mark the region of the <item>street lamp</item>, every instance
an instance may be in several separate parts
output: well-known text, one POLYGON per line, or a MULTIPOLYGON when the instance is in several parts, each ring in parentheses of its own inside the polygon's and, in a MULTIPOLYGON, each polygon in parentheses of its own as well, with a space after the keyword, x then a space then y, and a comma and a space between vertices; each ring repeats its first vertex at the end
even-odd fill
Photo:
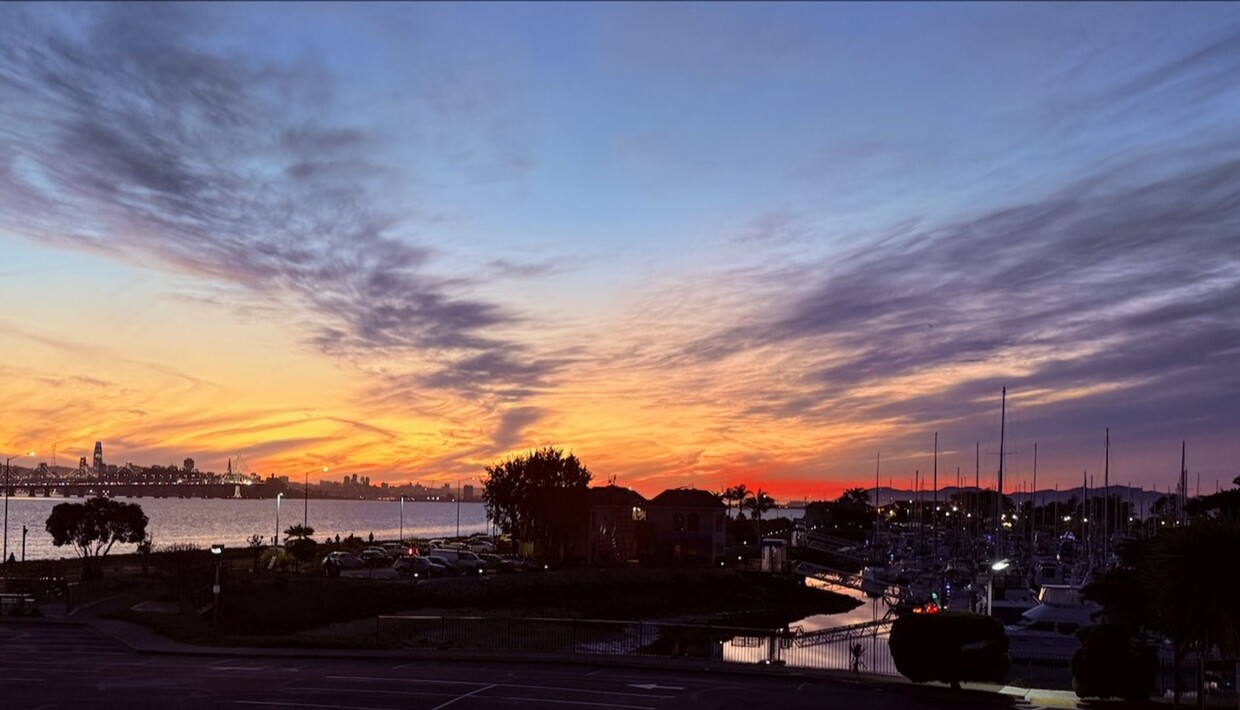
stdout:
POLYGON ((400 525, 399 542, 403 545, 404 543, 403 526, 404 508, 405 496, 401 495, 399 500, 400 504, 400 525))
POLYGON ((995 562, 991 566, 992 574, 987 576, 987 616, 993 615, 993 577, 995 572, 1001 572, 1007 569, 1010 565, 1010 559, 1004 558, 995 562))
POLYGON ((23 454, 6 457, 5 470, 4 496, 3 549, 3 553, 0 557, 0 561, 7 564, 9 555, 7 547, 8 535, 8 502, 10 494, 10 481, 11 461, 15 458, 19 458, 23 456, 35 456, 35 451, 30 451, 23 454))
MULTIPOLYGON (((304 474, 304 505, 303 528, 308 528, 308 475, 310 471, 306 471, 304 474)), ((329 471, 328 467, 324 467, 320 470, 325 474, 329 471)))
POLYGON ((277 505, 275 523, 275 527, 276 531, 274 539, 274 544, 277 549, 280 545, 280 512, 281 500, 283 496, 283 492, 279 492, 277 495, 277 505))
POLYGON ((224 545, 220 544, 213 544, 210 549, 211 553, 216 557, 216 561, 215 580, 213 588, 214 599, 213 610, 213 627, 218 630, 220 598, 221 589, 220 584, 220 569, 222 562, 222 556, 224 549, 224 545))

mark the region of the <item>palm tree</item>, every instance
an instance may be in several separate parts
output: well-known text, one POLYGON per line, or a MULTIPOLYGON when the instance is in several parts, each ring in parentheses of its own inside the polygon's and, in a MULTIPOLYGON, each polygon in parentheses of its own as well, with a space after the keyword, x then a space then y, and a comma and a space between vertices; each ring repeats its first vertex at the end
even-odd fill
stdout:
POLYGON ((760 544, 762 538, 761 533, 761 519, 764 512, 773 508, 775 504, 772 498, 760 488, 750 496, 745 504, 752 512, 753 517, 756 522, 757 538, 760 544))
POLYGON ((307 563, 313 556, 317 544, 312 537, 315 531, 313 527, 300 524, 294 524, 285 530, 285 543, 287 551, 297 560, 298 564, 307 563))
POLYGON ((734 487, 725 487, 716 495, 726 504, 727 515, 730 520, 731 514, 732 503, 737 500, 734 487))
POLYGON ((746 499, 751 493, 745 484, 741 483, 733 487, 732 490, 733 499, 738 502, 738 511, 746 505, 746 499))
POLYGON ((286 541, 290 538, 297 539, 310 539, 313 535, 315 531, 313 527, 300 524, 295 524, 284 530, 286 541))

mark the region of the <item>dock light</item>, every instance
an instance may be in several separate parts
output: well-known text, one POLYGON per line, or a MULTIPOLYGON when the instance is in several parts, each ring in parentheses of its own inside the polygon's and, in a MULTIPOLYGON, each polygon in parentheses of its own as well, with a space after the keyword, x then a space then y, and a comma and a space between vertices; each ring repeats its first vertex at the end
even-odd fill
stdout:
POLYGON ((1005 558, 996 562, 991 565, 991 569, 994 571, 1002 571, 1006 569, 1010 566, 1010 560, 1005 558))
POLYGON ((220 544, 213 544, 210 549, 211 553, 214 555, 222 555, 224 549, 224 545, 220 544))

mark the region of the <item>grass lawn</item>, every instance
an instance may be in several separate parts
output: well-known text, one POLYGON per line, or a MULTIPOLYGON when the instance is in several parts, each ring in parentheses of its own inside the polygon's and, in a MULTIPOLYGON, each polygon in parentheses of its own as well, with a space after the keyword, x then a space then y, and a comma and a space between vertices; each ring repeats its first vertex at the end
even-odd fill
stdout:
POLYGON ((172 638, 196 644, 245 645, 332 645, 328 642, 287 638, 292 634, 337 623, 403 611, 460 612, 499 616, 541 616, 620 620, 650 620, 676 618, 710 623, 769 628, 783 625, 813 614, 842 612, 857 605, 850 597, 766 577, 753 577, 726 570, 614 569, 582 569, 427 581, 421 583, 263 574, 232 579, 223 589, 219 633, 210 626, 210 618, 126 611, 117 617, 141 623, 172 638))

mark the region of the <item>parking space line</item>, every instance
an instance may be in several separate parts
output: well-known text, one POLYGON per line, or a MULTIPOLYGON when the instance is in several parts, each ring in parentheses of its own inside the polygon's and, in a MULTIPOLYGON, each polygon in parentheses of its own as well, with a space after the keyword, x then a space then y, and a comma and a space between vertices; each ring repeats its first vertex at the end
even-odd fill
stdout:
POLYGON ((420 683, 430 684, 453 685, 467 685, 478 686, 487 684, 479 682, 420 679, 376 677, 368 676, 351 676, 329 675, 325 677, 330 680, 352 680, 366 682, 420 683))
POLYGON ((257 706, 282 707, 311 708, 317 708, 325 710, 392 710, 391 708, 368 706, 334 705, 335 704, 316 704, 297 702, 298 703, 273 701, 256 701, 236 700, 233 704, 257 706))
POLYGON ((289 692, 327 692, 382 695, 413 696, 456 697, 457 693, 441 691, 430 691, 365 689, 334 687, 320 687, 299 686, 285 688, 289 692))
MULTIPOLYGON (((639 693, 619 691, 612 691, 554 686, 501 683, 486 684, 490 687, 510 688, 526 690, 541 690, 553 692, 561 692, 630 697, 649 699, 673 699, 675 695, 657 695, 649 693, 639 693)), ((355 681, 412 684, 473 685, 485 685, 481 682, 457 681, 407 678, 391 678, 364 676, 348 676, 328 675, 327 680, 351 680, 355 681)))
POLYGON ((612 695, 626 697, 635 697, 649 699, 670 699, 676 697, 672 695, 655 695, 648 693, 638 693, 618 691, 610 691, 549 686, 513 684, 507 684, 499 683, 498 687, 523 689, 530 690, 544 690, 554 692, 565 692, 606 695, 612 695))
POLYGON ((497 686, 492 684, 458 696, 439 705, 430 710, 441 710, 444 708, 457 702, 486 691, 497 686))
POLYGON ((535 703, 580 706, 614 708, 624 710, 654 710, 653 706, 641 706, 611 703, 565 700, 541 698, 513 697, 506 697, 488 696, 488 700, 492 699, 497 700, 516 702, 528 702, 535 703))

